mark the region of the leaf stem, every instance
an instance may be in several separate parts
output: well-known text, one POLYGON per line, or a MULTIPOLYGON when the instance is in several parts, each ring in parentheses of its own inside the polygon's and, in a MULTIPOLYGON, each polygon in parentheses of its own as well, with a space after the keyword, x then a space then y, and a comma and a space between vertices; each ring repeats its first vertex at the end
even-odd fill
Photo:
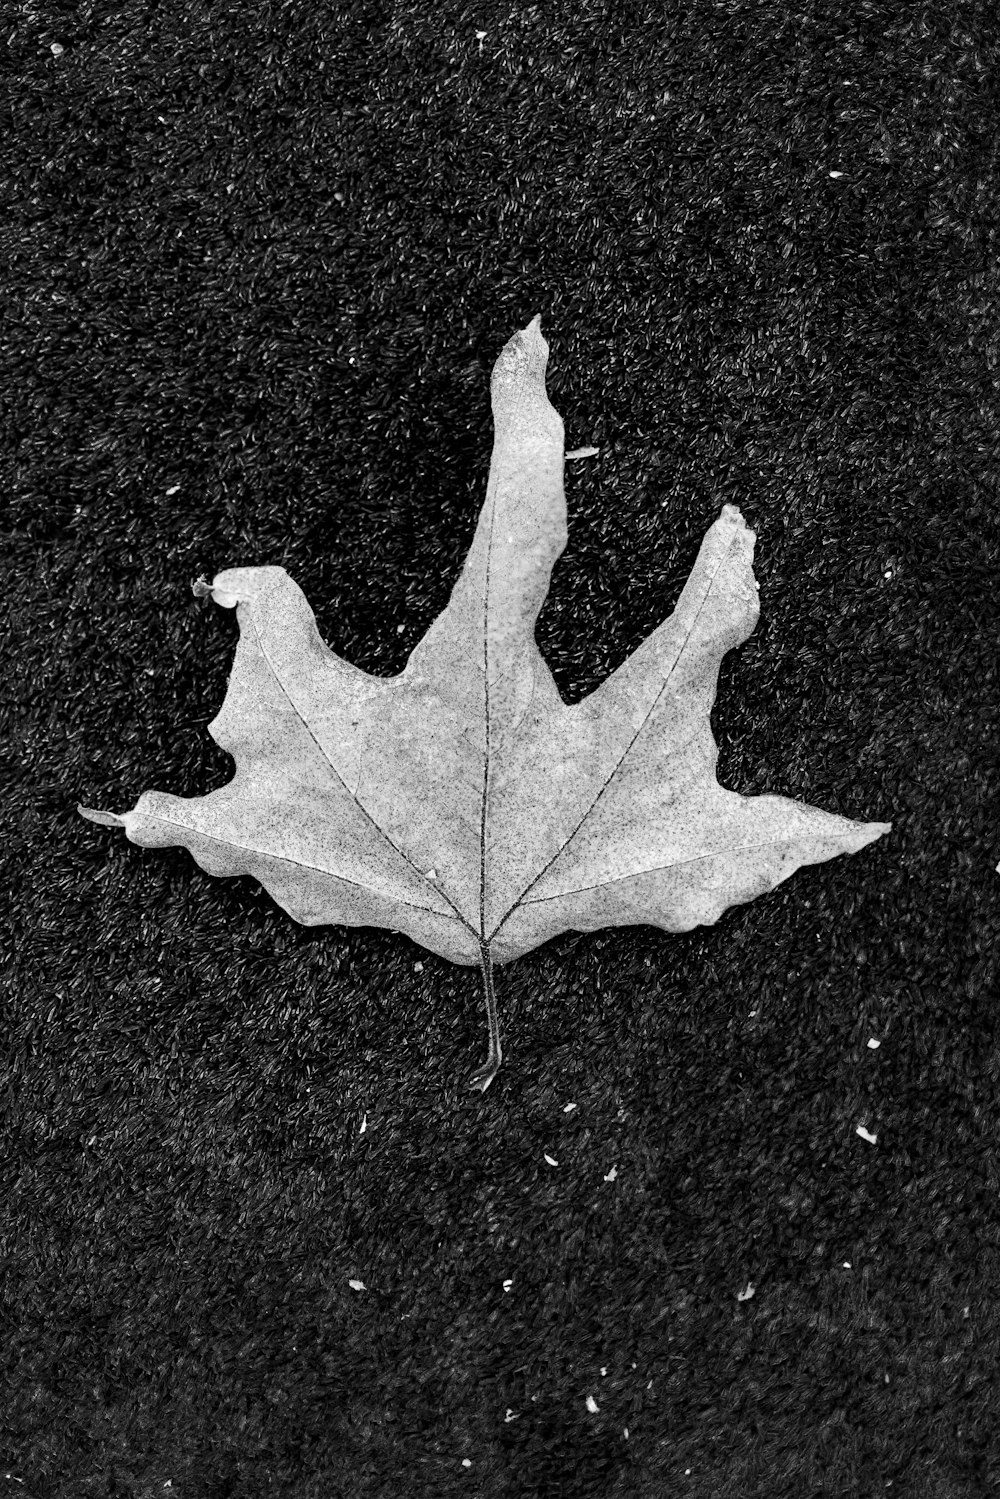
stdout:
POLYGON ((486 1062, 472 1074, 468 1081, 469 1087, 485 1093, 501 1064, 502 1054, 499 1026, 494 992, 492 959, 489 943, 481 940, 481 966, 486 1004, 489 1035, 489 1049, 486 1062))

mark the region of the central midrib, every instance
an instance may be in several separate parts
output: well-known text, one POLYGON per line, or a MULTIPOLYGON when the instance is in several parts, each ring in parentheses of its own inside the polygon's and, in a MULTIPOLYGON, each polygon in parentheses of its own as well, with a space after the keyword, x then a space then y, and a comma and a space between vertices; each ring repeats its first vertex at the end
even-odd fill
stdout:
POLYGON ((485 576, 483 595, 483 671, 484 693, 484 747, 483 784, 481 808, 480 864, 480 926, 479 939, 481 944, 487 944, 485 929, 486 843, 487 812, 490 765, 490 692, 489 657, 489 633, 488 624, 490 589, 490 574, 496 513, 495 490, 487 542, 485 576))

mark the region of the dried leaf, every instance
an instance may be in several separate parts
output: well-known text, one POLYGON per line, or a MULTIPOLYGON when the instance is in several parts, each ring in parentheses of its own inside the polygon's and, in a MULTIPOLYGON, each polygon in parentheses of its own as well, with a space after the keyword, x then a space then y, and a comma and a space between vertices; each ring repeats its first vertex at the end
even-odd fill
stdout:
POLYGON ((233 781, 202 798, 145 791, 132 811, 115 814, 78 809, 93 821, 123 827, 131 841, 150 848, 183 844, 210 875, 253 875, 296 921, 394 928, 449 961, 482 967, 490 1033, 489 1057, 469 1082, 485 1092, 502 1059, 491 972, 562 932, 644 922, 674 933, 715 922, 728 907, 771 889, 801 866, 859 850, 889 830, 887 823, 860 823, 778 796, 745 797, 719 786, 710 716, 722 656, 749 636, 760 612, 752 565, 754 535, 731 504, 708 531, 675 610, 594 693, 572 707, 563 702, 533 636, 555 561, 566 545, 563 423, 544 393, 548 349, 537 317, 501 350, 491 381, 495 436, 487 494, 469 554, 446 607, 394 679, 371 677, 327 649, 302 591, 280 566, 236 567, 193 587, 225 608, 237 606, 240 636, 225 702, 208 730, 237 763, 233 781))

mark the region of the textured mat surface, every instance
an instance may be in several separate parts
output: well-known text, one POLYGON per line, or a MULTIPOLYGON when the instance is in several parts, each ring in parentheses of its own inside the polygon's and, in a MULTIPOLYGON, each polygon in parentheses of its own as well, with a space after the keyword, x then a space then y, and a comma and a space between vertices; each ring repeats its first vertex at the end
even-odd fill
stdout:
POLYGON ((0 357, 4 790, 0 1186, 0 1497, 241 1499, 660 1498, 831 1495, 980 1496, 1000 1481, 989 1389, 1000 1353, 998 974, 1000 819, 996 449, 996 27, 983 6, 661 5, 511 7, 166 4, 23 10, 10 28, 0 161, 12 192, 0 357), (736 503, 757 533, 758 630, 724 662, 714 720, 724 786, 793 797, 894 831, 862 854, 802 870, 771 893, 681 937, 643 926, 561 937, 496 973, 506 1062, 486 1096, 463 1086, 485 1043, 479 978, 386 931, 296 926, 251 880, 212 880, 181 850, 141 850, 75 816, 76 802, 122 810, 147 786, 191 796, 224 784, 233 767, 205 732, 226 691, 236 620, 191 596, 191 580, 231 565, 281 563, 306 592, 330 646, 368 672, 395 674, 449 597, 483 500, 492 437, 487 378, 500 347, 537 312, 550 346, 548 388, 572 448, 600 450, 567 466, 569 540, 538 623, 537 640, 567 702, 591 692, 667 614, 721 505, 736 503))

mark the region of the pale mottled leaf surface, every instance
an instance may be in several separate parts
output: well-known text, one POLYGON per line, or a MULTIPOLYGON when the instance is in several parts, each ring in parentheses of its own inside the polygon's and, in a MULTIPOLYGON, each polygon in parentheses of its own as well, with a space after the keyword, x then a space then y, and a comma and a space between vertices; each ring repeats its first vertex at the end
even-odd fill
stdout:
POLYGON ((237 610, 241 634, 225 701, 209 732, 237 763, 233 781, 203 798, 147 790, 129 813, 83 815, 122 825, 131 841, 147 846, 185 845, 210 875, 253 875, 297 922, 387 926, 456 963, 509 962, 561 932, 641 922, 683 932, 774 887, 801 866, 859 850, 889 830, 889 823, 861 823, 780 796, 745 797, 719 786, 710 718, 721 659, 753 631, 760 609, 752 567, 754 536, 735 507, 727 504, 708 532, 674 611, 594 693, 574 705, 564 704, 533 635, 555 562, 566 545, 563 423, 544 392, 548 349, 537 317, 501 350, 491 381, 495 436, 487 493, 466 562, 446 606, 395 678, 374 678, 337 657, 320 638, 310 604, 281 566, 229 568, 195 590, 237 610))

